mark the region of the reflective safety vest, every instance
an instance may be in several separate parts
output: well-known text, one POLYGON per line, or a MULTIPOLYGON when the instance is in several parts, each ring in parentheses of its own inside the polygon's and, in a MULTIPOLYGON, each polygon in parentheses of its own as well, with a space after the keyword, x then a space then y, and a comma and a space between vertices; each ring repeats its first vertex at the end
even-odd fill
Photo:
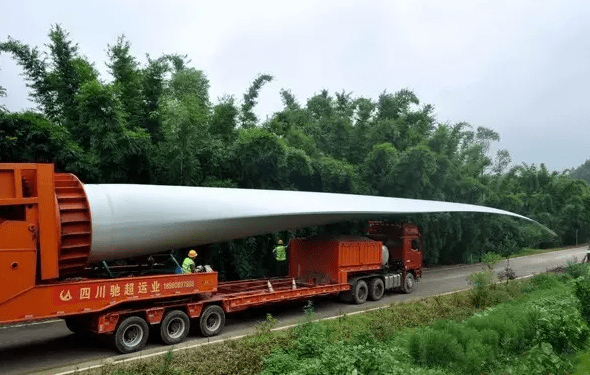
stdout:
POLYGON ((189 257, 186 257, 182 264, 182 268, 184 273, 192 273, 193 266, 195 265, 194 261, 189 257))
POLYGON ((286 259, 286 247, 282 245, 278 245, 280 246, 275 247, 274 252, 275 252, 275 256, 277 261, 285 261, 286 259))

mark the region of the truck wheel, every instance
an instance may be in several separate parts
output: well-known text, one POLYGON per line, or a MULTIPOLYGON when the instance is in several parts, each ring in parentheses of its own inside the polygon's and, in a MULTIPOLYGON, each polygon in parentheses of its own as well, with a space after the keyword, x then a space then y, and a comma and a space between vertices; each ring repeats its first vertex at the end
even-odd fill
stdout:
POLYGON ((374 301, 378 301, 383 297, 385 290, 384 283, 382 279, 378 277, 374 277, 369 283, 369 298, 374 301))
POLYGON ((414 286, 415 281, 413 276, 411 273, 407 273, 406 275, 406 279, 403 288, 403 292, 407 294, 409 294, 413 292, 414 286))
POLYGON ((173 310, 166 314, 160 325, 160 336, 164 344, 171 345, 179 343, 183 341, 189 333, 190 325, 190 321, 187 315, 183 312, 179 310, 173 310))
POLYGON ((202 334, 207 337, 216 335, 220 333, 224 326, 225 322, 225 316, 223 310, 220 306, 215 305, 207 306, 201 315, 200 320, 200 329, 202 334))
POLYGON ((114 335, 114 343, 117 350, 124 354, 141 350, 145 345, 147 341, 149 333, 148 325, 144 319, 136 316, 131 316, 122 320, 117 329, 114 335))
POLYGON ((368 288, 367 283, 363 280, 358 280, 355 284, 353 288, 353 299, 356 304, 362 304, 367 301, 368 293, 368 288))

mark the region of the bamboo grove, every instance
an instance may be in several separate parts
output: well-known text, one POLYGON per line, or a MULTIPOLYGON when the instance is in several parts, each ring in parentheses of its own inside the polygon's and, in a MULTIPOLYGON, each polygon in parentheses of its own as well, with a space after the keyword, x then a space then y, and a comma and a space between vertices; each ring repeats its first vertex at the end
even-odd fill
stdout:
MULTIPOLYGON (((494 130, 465 123, 441 123, 434 116, 433 106, 422 104, 415 93, 404 89, 392 93, 386 90, 376 98, 355 97, 352 93, 321 91, 304 101, 298 99, 288 89, 279 91, 284 107, 265 119, 259 119, 254 110, 260 90, 274 77, 265 74, 257 76, 241 98, 227 95, 216 100, 210 98, 206 73, 191 66, 187 56, 175 54, 146 59, 144 63, 130 53, 130 42, 123 36, 108 46, 108 77, 102 77, 93 62, 87 60, 65 30, 57 24, 50 29, 48 44, 41 49, 11 38, 0 41, 0 53, 11 57, 20 65, 36 110, 12 112, 0 105, 0 161, 54 162, 57 170, 75 173, 86 183, 140 183, 316 191, 441 200, 478 204, 509 210, 533 218, 555 231, 558 237, 548 236, 536 227, 504 217, 473 214, 432 214, 400 219, 411 219, 421 225, 425 234, 425 261, 430 264, 475 261, 485 252, 494 251, 507 256, 526 246, 570 245, 590 240, 590 187, 586 181, 572 177, 569 172, 549 172, 544 165, 512 165, 507 149, 491 155, 492 145, 501 138, 494 130)), ((277 236, 335 230, 329 226, 290 233, 268 235, 211 246, 205 254, 226 278, 260 276, 272 268, 270 251, 277 236)), ((350 222, 337 228, 355 231, 360 226, 350 222)), ((0 82, 0 96, 7 95, 0 82)))

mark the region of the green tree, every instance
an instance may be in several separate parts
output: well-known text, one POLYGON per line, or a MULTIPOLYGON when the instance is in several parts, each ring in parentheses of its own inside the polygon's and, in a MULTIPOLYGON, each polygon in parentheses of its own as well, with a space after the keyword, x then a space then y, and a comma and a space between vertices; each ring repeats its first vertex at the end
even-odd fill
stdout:
POLYGON ((356 194, 365 192, 360 175, 355 167, 347 162, 338 160, 331 157, 323 156, 313 162, 314 171, 314 177, 313 182, 314 186, 314 190, 319 191, 337 193, 351 193, 356 194))
POLYGON ((144 105, 143 122, 142 127, 147 130, 151 137, 153 143, 156 144, 163 140, 162 119, 162 115, 160 111, 160 102, 163 98, 165 89, 165 75, 169 68, 165 58, 151 59, 148 55, 148 61, 147 66, 142 70, 141 81, 144 105))
POLYGON ((7 41, 0 43, 0 52, 6 52, 11 54, 16 61, 23 69, 27 85, 30 89, 30 96, 32 100, 38 104, 40 108, 52 119, 57 117, 57 110, 55 105, 55 101, 47 74, 47 62, 37 48, 33 48, 9 37, 7 41))
POLYGON ((89 150, 96 159, 100 173, 99 182, 149 182, 149 166, 150 144, 149 134, 142 130, 129 130, 125 127, 120 104, 117 100, 115 90, 112 86, 107 86, 95 81, 84 84, 78 97, 81 115, 80 119, 81 127, 87 131, 85 135, 89 140, 89 150))
POLYGON ((247 188, 278 189, 285 185, 283 172, 285 167, 287 152, 287 148, 283 141, 273 134, 265 130, 256 128, 240 130, 238 138, 233 148, 233 157, 232 170, 239 187, 247 188))
POLYGON ((213 112, 209 126, 209 128, 211 135, 218 137, 226 143, 234 141, 237 136, 237 119, 239 111, 235 104, 235 99, 232 97, 227 95, 220 98, 219 103, 213 107, 213 112))
POLYGON ((144 125, 143 120, 145 115, 144 100, 142 89, 142 73, 136 60, 130 53, 131 44, 124 36, 120 36, 114 45, 109 45, 107 51, 109 59, 107 63, 110 74, 114 77, 113 85, 116 96, 122 107, 122 117, 128 129, 138 129, 144 125))
POLYGON ((56 110, 59 114, 58 120, 63 121, 68 129, 76 129, 79 117, 78 108, 76 97, 79 91, 80 87, 83 83, 75 61, 80 58, 78 54, 78 45, 73 43, 69 38, 69 34, 58 25, 54 25, 49 34, 50 42, 48 46, 50 51, 49 55, 52 69, 48 74, 47 78, 49 82, 55 97, 56 110))
POLYGON ((193 68, 187 68, 176 59, 175 70, 168 84, 165 95, 161 102, 161 110, 163 121, 164 139, 160 144, 158 155, 159 179, 163 182, 184 185, 197 185, 204 177, 201 172, 201 166, 202 162, 200 152, 203 146, 209 139, 207 127, 210 115, 210 105, 208 93, 209 83, 204 73, 193 68))
POLYGON ((400 154, 395 173, 397 181, 396 186, 394 190, 395 196, 411 198, 426 198, 429 196, 430 184, 430 180, 436 171, 436 156, 426 145, 420 145, 408 149, 400 154))
POLYGON ((65 171, 76 174, 85 181, 96 178, 97 173, 96 166, 86 153, 73 141, 71 136, 64 126, 55 125, 41 114, 28 111, 20 113, 0 113, 0 161, 7 162, 37 162, 54 163, 57 171, 65 171))
POLYGON ((397 178, 396 173, 399 160, 399 153, 391 143, 382 143, 373 146, 372 150, 366 158, 363 169, 365 181, 373 188, 373 192, 384 197, 390 195, 394 192, 397 178))
POLYGON ((243 128, 251 128, 255 126, 258 120, 256 115, 254 114, 253 110, 257 102, 256 100, 263 85, 273 80, 273 76, 266 74, 259 74, 254 80, 250 86, 248 90, 244 95, 244 101, 241 107, 240 120, 241 124, 243 128))
POLYGON ((24 75, 28 82, 28 86, 31 90, 30 94, 32 99, 47 116, 50 120, 64 124, 78 142, 82 142, 84 146, 88 146, 88 138, 83 136, 88 132, 80 125, 79 105, 76 99, 81 87, 84 83, 96 80, 97 76, 96 70, 78 54, 78 46, 69 39, 69 34, 58 25, 53 25, 49 34, 50 42, 47 46, 49 50, 48 56, 49 60, 37 49, 10 38, 6 42, 0 43, 0 51, 10 52, 24 71, 24 75))
POLYGON ((587 160, 581 165, 572 171, 571 172, 571 176, 575 178, 582 179, 590 183, 590 159, 588 160, 587 160))

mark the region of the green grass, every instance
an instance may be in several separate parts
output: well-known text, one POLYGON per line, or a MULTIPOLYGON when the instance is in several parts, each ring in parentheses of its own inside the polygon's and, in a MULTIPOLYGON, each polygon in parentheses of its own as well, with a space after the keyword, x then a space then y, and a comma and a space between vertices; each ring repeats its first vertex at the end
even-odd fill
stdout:
POLYGON ((578 361, 576 369, 573 375, 590 375, 590 349, 589 349, 584 352, 580 354, 577 358, 578 361))

